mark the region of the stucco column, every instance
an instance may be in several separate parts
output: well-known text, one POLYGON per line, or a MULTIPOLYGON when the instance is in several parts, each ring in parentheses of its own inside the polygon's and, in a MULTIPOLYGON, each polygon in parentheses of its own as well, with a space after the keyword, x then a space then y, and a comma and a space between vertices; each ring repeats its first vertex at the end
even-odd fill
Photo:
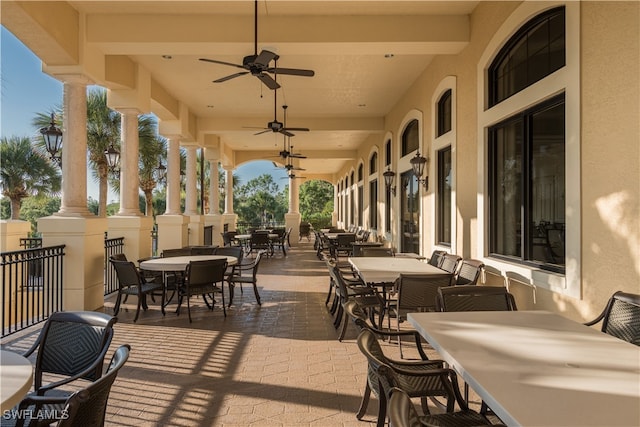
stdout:
POLYGON ((134 109, 129 109, 125 110, 121 110, 121 128, 122 142, 120 162, 121 171, 120 174, 120 208, 118 214, 120 216, 141 216, 139 205, 139 146, 138 123, 138 111, 134 109))
POLYGON ((196 172, 198 167, 197 160, 197 146, 186 146, 186 187, 185 210, 185 215, 198 215, 197 204, 197 185, 196 187, 197 176, 196 172))
POLYGON ((216 159, 214 160, 209 160, 210 183, 209 194, 209 214, 219 214, 219 199, 219 187, 218 160, 216 159))
POLYGON ((225 184, 225 214, 234 214, 233 205, 233 168, 225 168, 225 176, 226 180, 225 184))
POLYGON ((299 187, 297 182, 295 178, 289 177, 289 208, 288 213, 299 213, 299 187))
POLYGON ((338 186, 334 184, 333 187, 334 193, 334 197, 333 210, 331 216, 331 224, 336 227, 338 220, 339 217, 338 212, 338 203, 339 197, 338 190, 338 186))
POLYGON ((92 216, 87 207, 87 162, 86 158, 87 148, 87 107, 86 88, 89 81, 85 76, 67 76, 64 81, 63 90, 63 100, 64 110, 62 164, 62 188, 61 205, 58 215, 71 216, 92 216))
POLYGON ((107 218, 98 218, 87 210, 87 133, 86 86, 92 82, 84 75, 57 75, 64 83, 64 117, 63 134, 64 142, 62 156, 62 199, 60 211, 52 216, 40 218, 38 222, 38 229, 42 234, 44 247, 65 244, 64 268, 62 280, 63 286, 63 310, 96 310, 104 305, 104 233, 107 229, 107 218))
POLYGON ((296 179, 292 178, 289 178, 289 211, 285 215, 285 226, 287 229, 291 228, 290 238, 289 240, 294 247, 299 240, 299 227, 301 219, 301 216, 299 212, 299 188, 296 179))
POLYGON ((180 200, 180 162, 179 139, 175 137, 168 138, 167 151, 167 175, 166 180, 167 184, 166 195, 166 207, 165 214, 174 215, 181 215, 180 200))

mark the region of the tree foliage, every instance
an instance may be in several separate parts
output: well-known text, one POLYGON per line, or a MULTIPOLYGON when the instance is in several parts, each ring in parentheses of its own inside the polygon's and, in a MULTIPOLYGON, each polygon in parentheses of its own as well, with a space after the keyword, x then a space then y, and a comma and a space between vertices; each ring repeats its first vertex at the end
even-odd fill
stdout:
POLYGON ((331 225, 331 217, 333 210, 333 204, 334 190, 333 185, 325 181, 315 180, 303 183, 300 187, 299 193, 300 205, 300 210, 302 221, 310 222, 317 230, 331 225))
POLYGON ((278 197, 281 192, 277 184, 273 181, 273 177, 268 174, 264 174, 247 182, 247 184, 240 186, 237 191, 234 191, 234 210, 238 215, 239 221, 258 225, 265 225, 284 221, 284 214, 287 210, 287 205, 282 203, 283 197, 278 197))
POLYGON ((34 148, 29 138, 12 136, 8 138, 4 137, 0 140, 0 187, 3 195, 11 201, 11 219, 19 219, 22 200, 30 196, 38 196, 59 193, 61 186, 61 179, 58 168, 38 150, 34 148))

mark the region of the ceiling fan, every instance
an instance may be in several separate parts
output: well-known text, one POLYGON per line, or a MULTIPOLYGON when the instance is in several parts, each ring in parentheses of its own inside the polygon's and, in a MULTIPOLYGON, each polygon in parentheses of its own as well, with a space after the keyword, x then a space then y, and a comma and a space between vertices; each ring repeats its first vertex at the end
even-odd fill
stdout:
POLYGON ((212 82, 219 83, 247 74, 255 76, 270 89, 274 90, 280 87, 276 80, 268 74, 281 74, 299 76, 312 77, 316 73, 312 70, 285 68, 277 68, 277 63, 273 68, 268 65, 273 60, 277 61, 279 55, 267 50, 262 50, 258 55, 258 0, 254 1, 254 54, 243 58, 242 65, 212 59, 202 58, 198 59, 202 61, 226 65, 246 70, 217 79, 212 82))
MULTIPOLYGON (((283 157, 286 161, 284 166, 279 166, 276 162, 272 162, 274 166, 278 169, 284 169, 288 171, 288 172, 296 170, 297 171, 303 171, 306 169, 293 165, 292 158, 307 158, 297 153, 291 153, 291 151, 287 151, 285 146, 285 151, 280 152, 280 156, 283 157)), ((293 146, 290 146, 290 149, 293 150, 293 146)))

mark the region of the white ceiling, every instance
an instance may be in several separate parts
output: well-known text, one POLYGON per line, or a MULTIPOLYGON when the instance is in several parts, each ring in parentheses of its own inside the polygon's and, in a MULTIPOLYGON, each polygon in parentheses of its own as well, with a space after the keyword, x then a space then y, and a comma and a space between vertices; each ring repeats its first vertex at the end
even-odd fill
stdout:
POLYGON ((199 132, 219 135, 223 143, 237 151, 272 150, 275 155, 282 147, 284 140, 282 135, 271 132, 257 136, 253 134, 274 118, 274 96, 277 92, 277 116, 282 121, 282 104, 288 104, 287 127, 309 127, 311 132, 298 132, 291 140, 295 150, 310 155, 300 163, 311 174, 336 172, 345 161, 324 155, 318 150, 354 150, 372 133, 383 134, 385 117, 437 54, 455 54, 465 47, 469 37, 468 17, 478 1, 366 1, 362 0, 328 1, 290 1, 258 0, 258 50, 267 49, 279 54, 278 67, 310 69, 315 71, 315 77, 277 76, 282 88, 276 92, 270 90, 255 77, 248 74, 219 84, 211 81, 242 70, 228 66, 198 61, 201 57, 237 63, 254 52, 254 2, 245 0, 230 1, 68 1, 72 6, 87 16, 87 46, 108 55, 127 55, 151 72, 152 79, 161 84, 167 92, 184 104, 197 119, 199 132))

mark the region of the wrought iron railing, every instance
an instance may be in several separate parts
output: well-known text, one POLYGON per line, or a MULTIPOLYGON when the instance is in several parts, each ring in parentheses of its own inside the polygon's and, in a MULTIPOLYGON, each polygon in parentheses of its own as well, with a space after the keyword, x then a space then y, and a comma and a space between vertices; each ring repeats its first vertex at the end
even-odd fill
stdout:
POLYGON ((118 289, 117 275, 114 267, 109 261, 110 256, 116 254, 124 252, 124 237, 110 238, 107 237, 107 233, 105 231, 104 248, 104 289, 104 294, 105 296, 117 291, 118 289))
POLYGON ((51 247, 29 249, 0 253, 0 268, 2 276, 2 299, 3 309, 1 321, 2 325, 1 332, 3 337, 45 320, 52 312, 63 310, 63 265, 65 244, 51 247))

